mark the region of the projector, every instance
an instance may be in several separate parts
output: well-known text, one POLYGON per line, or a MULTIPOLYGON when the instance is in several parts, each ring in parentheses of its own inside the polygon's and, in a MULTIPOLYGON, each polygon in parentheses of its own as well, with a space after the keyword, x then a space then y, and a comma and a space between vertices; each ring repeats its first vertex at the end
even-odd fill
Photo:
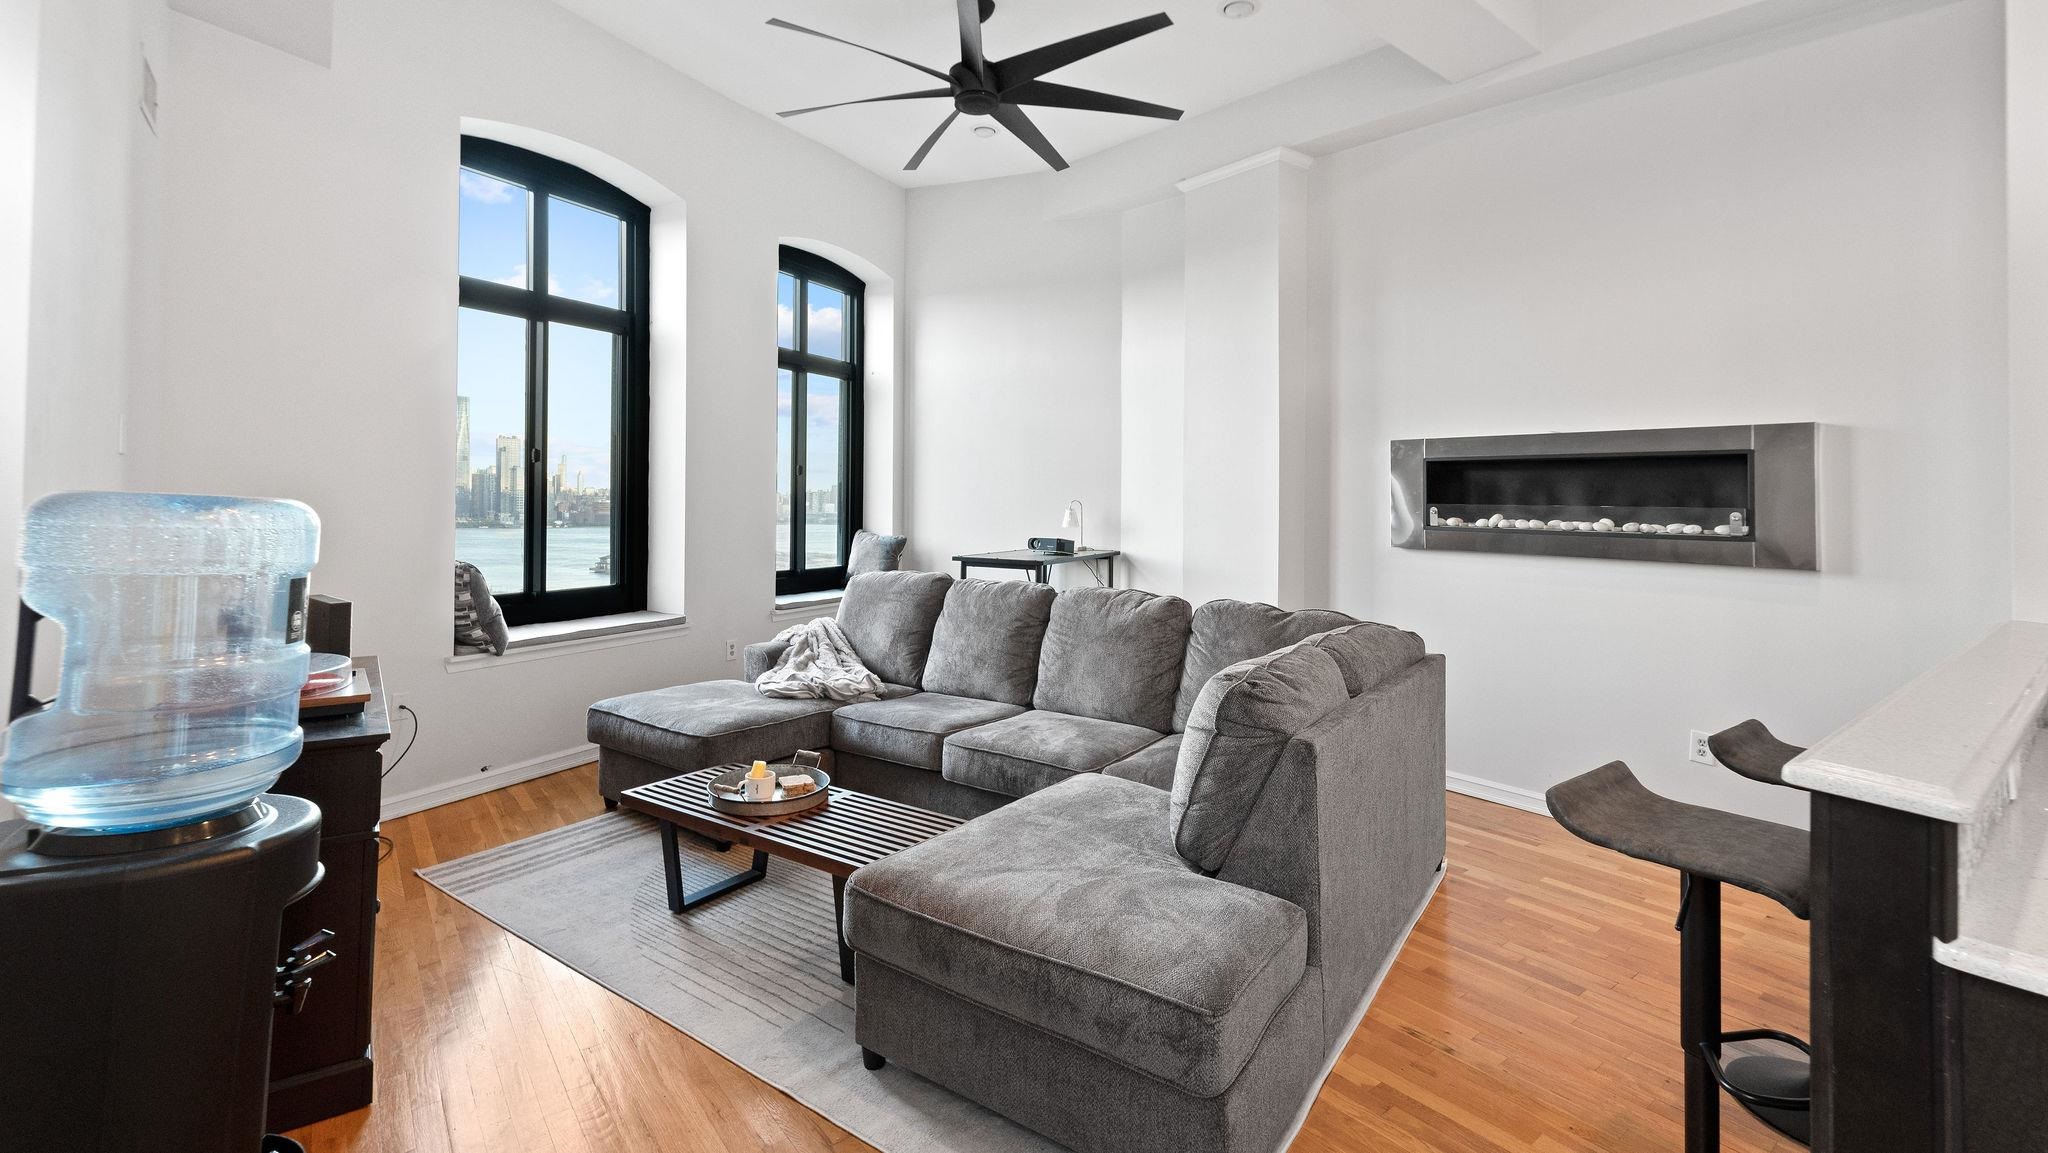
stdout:
POLYGON ((1074 541, 1065 538, 1049 537, 1028 537, 1027 549, 1031 551, 1051 553, 1059 555, 1073 555, 1075 551, 1074 541))

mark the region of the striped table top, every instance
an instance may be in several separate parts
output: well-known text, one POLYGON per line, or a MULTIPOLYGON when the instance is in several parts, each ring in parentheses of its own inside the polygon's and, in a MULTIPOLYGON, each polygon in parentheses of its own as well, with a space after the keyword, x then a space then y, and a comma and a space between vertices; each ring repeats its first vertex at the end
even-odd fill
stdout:
POLYGON ((789 815, 751 818, 713 808, 707 782, 736 766, 723 764, 625 790, 619 797, 622 805, 716 840, 741 844, 842 877, 862 867, 965 823, 962 819, 836 786, 828 788, 828 799, 817 807, 789 815))

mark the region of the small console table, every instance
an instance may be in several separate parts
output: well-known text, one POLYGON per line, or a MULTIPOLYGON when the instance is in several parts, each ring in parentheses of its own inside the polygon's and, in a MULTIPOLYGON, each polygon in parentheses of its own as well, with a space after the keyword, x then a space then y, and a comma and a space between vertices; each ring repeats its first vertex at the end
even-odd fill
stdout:
POLYGON ((964 580, 970 567, 1022 570, 1032 573, 1032 579, 1039 583, 1049 583, 1050 568, 1061 564, 1107 560, 1107 586, 1115 588, 1116 562, 1121 550, 1109 549, 1090 549, 1070 554, 1025 549, 979 553, 959 554, 952 557, 960 565, 960 575, 964 580))
POLYGON ((366 670, 373 695, 360 715, 304 721, 304 751, 270 791, 302 797, 319 805, 321 821, 319 854, 325 876, 310 894, 285 909, 280 944, 287 948, 325 929, 336 934, 328 944, 336 959, 320 968, 302 1005, 276 1016, 272 1031, 268 1123, 271 1132, 281 1132, 370 1105, 373 1087, 371 1036, 382 761, 381 748, 391 736, 386 697, 376 656, 356 656, 354 666, 366 670))

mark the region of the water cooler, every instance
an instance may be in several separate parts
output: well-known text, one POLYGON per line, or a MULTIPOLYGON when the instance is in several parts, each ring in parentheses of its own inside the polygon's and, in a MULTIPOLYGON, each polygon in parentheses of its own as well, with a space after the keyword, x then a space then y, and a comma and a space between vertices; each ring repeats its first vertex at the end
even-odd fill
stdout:
POLYGON ((318 519, 295 502, 122 493, 71 493, 43 499, 30 509, 23 532, 23 623, 0 791, 27 819, 0 822, 0 1078, 7 1091, 0 1126, 7 1149, 94 1152, 256 1153, 296 1147, 263 1131, 272 1015, 302 998, 325 954, 322 940, 280 942, 282 910, 319 883, 319 809, 308 801, 263 792, 300 753, 296 698, 308 664, 303 629, 306 579, 317 553, 318 519), (31 701, 27 686, 39 613, 63 626, 63 667, 54 701, 31 701))

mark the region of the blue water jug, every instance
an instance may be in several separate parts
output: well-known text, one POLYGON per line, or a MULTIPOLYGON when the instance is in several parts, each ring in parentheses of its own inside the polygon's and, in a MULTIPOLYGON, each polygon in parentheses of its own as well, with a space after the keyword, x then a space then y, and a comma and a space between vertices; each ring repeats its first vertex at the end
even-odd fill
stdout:
MULTIPOLYGON (((27 513, 22 540, 23 602, 63 627, 60 685, 54 701, 13 721, 0 771, 0 794, 38 824, 71 830, 127 832, 188 823, 237 809, 271 785, 302 751, 297 709, 310 652, 303 639, 306 582, 318 552, 319 520, 309 506, 293 501, 125 492, 72 492, 43 497, 27 513)), ((26 626, 18 644, 33 645, 34 629, 26 626)))

